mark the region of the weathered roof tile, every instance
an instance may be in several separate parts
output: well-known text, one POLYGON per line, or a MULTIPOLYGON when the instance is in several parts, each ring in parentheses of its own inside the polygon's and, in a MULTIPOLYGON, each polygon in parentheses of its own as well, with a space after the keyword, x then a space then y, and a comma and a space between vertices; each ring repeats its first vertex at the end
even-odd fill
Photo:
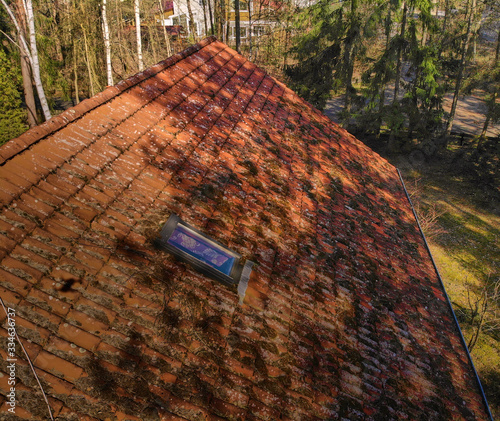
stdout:
MULTIPOLYGON (((487 416, 469 361, 407 201, 396 170, 344 130, 329 121, 282 84, 212 37, 84 102, 0 148, 0 202, 0 295, 19 315, 19 334, 27 346, 56 416, 83 419, 285 419, 416 419, 428 416, 445 419, 483 419, 487 416), (155 248, 153 241, 172 212, 256 263, 242 302, 236 291, 220 285, 155 248)), ((24 409, 19 404, 15 414, 22 418, 45 417, 45 409, 30 402, 24 409)), ((18 381, 20 394, 34 391, 18 381)), ((0 387, 3 402, 7 389, 0 387)))

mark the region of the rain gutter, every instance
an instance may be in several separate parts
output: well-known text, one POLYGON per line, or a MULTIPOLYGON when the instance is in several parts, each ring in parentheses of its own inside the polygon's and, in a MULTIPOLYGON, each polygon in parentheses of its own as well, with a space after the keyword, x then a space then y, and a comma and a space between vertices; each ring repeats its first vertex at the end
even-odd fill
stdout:
POLYGON ((476 379, 486 411, 489 417, 490 421, 494 421, 493 417, 491 412, 479 377, 475 367, 459 324, 443 282, 428 244, 412 202, 399 169, 397 169, 398 174, 402 185, 416 221, 427 250, 430 257, 441 287, 447 302, 460 336, 461 341, 476 379))

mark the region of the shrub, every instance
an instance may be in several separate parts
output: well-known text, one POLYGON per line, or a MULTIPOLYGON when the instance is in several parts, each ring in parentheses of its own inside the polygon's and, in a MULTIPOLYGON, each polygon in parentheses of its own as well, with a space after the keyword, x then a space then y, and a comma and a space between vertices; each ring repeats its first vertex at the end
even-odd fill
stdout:
POLYGON ((22 106, 20 87, 21 83, 20 71, 7 56, 4 50, 0 48, 0 145, 13 138, 17 137, 27 129, 26 118, 26 113, 22 106))

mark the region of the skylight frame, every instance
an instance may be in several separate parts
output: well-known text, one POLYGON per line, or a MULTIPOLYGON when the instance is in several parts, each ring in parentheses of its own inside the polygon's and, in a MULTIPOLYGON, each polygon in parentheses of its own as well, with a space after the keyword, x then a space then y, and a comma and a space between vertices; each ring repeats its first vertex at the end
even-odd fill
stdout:
POLYGON ((230 286, 239 284, 243 269, 242 256, 238 253, 230 249, 181 219, 178 215, 172 214, 163 227, 158 238, 157 243, 161 248, 169 252, 181 260, 189 264, 201 273, 211 278, 230 286), (198 257, 193 253, 182 249, 182 245, 180 246, 175 244, 176 240, 174 236, 180 233, 187 235, 199 242, 205 247, 219 254, 234 260, 232 265, 229 271, 222 271, 216 268, 216 264, 209 264, 198 257))

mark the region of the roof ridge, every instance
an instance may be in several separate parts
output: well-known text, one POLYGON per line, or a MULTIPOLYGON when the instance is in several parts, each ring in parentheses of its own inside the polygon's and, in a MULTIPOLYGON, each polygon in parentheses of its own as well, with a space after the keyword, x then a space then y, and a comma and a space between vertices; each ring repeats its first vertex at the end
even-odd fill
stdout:
POLYGON ((0 167, 13 157, 49 135, 55 132, 80 118, 88 112, 109 101, 130 88, 172 66, 181 60, 193 54, 217 40, 215 36, 210 36, 197 43, 138 73, 109 87, 92 97, 87 99, 55 116, 41 124, 26 131, 18 137, 11 140, 0 147, 0 167))

